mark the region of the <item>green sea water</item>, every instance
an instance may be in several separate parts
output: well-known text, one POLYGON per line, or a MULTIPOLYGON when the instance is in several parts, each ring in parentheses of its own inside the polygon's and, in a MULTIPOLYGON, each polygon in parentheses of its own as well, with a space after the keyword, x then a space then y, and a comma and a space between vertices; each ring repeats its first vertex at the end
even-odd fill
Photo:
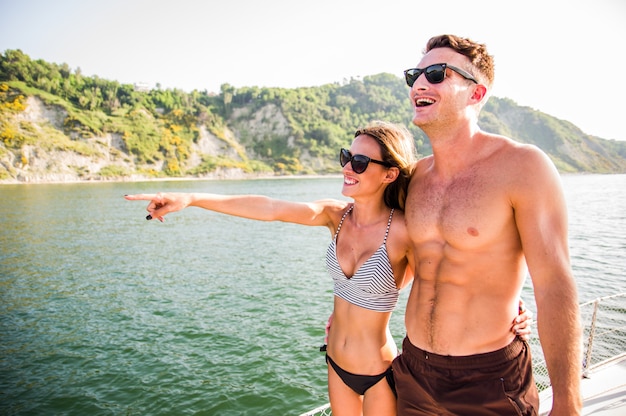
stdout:
MULTIPOLYGON (((330 234, 327 229, 244 220, 193 208, 168 216, 166 223, 144 220, 146 203, 124 201, 123 194, 163 191, 253 193, 304 201, 330 197, 341 198, 341 178, 314 178, 231 181, 191 181, 0 186, 0 415, 297 415, 327 402, 325 362, 319 347, 323 342, 325 322, 332 309, 332 283, 325 270, 324 257, 330 234)), ((587 175, 563 177, 570 210, 572 260, 582 301, 626 290, 626 175, 587 175)), ((401 343, 406 290, 392 319, 392 334, 401 343)), ((532 290, 527 286, 525 296, 532 306, 532 290)))

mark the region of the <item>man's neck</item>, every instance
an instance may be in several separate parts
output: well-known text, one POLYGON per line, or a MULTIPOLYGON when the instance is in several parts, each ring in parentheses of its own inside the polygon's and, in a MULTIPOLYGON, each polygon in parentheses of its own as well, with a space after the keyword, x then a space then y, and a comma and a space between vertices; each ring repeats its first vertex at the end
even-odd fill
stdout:
POLYGON ((475 124, 466 124, 462 128, 454 129, 440 129, 436 131, 425 132, 429 139, 433 150, 434 166, 436 172, 444 177, 450 177, 463 170, 475 161, 479 150, 476 146, 476 142, 482 135, 479 127, 475 124))

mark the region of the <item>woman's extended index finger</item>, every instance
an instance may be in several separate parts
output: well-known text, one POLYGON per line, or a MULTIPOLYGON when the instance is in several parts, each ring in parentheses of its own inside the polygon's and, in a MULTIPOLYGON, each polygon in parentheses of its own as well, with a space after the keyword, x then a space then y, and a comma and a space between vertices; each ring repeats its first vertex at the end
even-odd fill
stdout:
POLYGON ((124 198, 128 200, 152 200, 156 198, 158 194, 132 194, 130 195, 124 195, 124 198))

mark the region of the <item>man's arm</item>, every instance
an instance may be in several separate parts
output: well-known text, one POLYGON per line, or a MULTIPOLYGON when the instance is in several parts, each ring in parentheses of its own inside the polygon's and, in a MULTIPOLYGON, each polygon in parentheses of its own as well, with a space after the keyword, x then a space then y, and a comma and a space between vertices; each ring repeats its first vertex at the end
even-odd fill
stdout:
POLYGON ((532 279, 537 307, 537 326, 554 394, 551 415, 575 415, 580 413, 582 405, 580 390, 580 382, 582 375, 581 329, 576 285, 572 274, 569 255, 566 206, 559 175, 552 163, 544 153, 533 147, 523 147, 522 154, 525 175, 517 182, 519 186, 514 186, 513 201, 516 221, 530 275, 532 279))

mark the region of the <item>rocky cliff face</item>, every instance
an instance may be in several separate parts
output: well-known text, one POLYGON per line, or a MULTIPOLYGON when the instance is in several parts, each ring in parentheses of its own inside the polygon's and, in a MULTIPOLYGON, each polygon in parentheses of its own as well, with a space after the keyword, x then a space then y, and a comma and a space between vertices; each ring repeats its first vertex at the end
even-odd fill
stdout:
POLYGON ((0 153, 0 168, 4 168, 5 176, 1 178, 2 182, 63 182, 83 180, 89 180, 105 166, 111 163, 129 164, 123 157, 123 142, 118 135, 109 134, 85 141, 84 145, 92 149, 92 155, 78 153, 74 149, 55 145, 55 139, 65 135, 62 132, 64 121, 68 114, 62 107, 45 105, 39 98, 30 96, 26 101, 26 109, 22 112, 8 116, 11 123, 19 128, 20 133, 40 133, 47 139, 42 143, 34 143, 27 140, 19 149, 5 148, 0 153))
MULTIPOLYGON (((19 148, 9 147, 0 142, 0 183, 46 183, 109 180, 144 180, 154 178, 150 173, 162 171, 163 160, 155 161, 149 165, 138 165, 129 153, 125 143, 120 134, 108 133, 86 139, 74 134, 65 135, 63 127, 68 114, 61 106, 47 105, 38 97, 30 96, 26 100, 26 107, 24 111, 7 115, 9 124, 16 127, 21 136, 28 137, 39 137, 38 140, 25 140, 19 148)), ((199 138, 192 146, 191 153, 185 168, 189 169, 199 165, 204 155, 225 156, 234 159, 241 158, 236 134, 227 128, 223 133, 227 140, 219 139, 204 126, 199 126, 199 138)), ((261 135, 268 127, 267 123, 286 131, 286 121, 282 115, 278 118, 274 110, 269 109, 256 115, 247 122, 238 124, 242 131, 261 135)), ((211 179, 240 178, 247 176, 240 168, 218 168, 203 177, 211 179)))

